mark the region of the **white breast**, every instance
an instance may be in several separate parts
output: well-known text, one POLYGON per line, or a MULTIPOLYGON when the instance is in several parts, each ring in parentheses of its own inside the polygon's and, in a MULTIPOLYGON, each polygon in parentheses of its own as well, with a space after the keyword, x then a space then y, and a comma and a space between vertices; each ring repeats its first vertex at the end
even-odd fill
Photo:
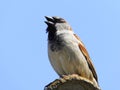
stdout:
POLYGON ((91 73, 90 71, 87 63, 84 56, 83 55, 78 46, 78 44, 80 41, 75 38, 73 34, 73 32, 70 32, 64 31, 64 33, 60 32, 57 33, 60 38, 62 38, 63 42, 62 42, 64 46, 63 46, 61 50, 55 51, 53 51, 50 49, 51 43, 48 43, 48 55, 51 63, 54 69, 60 76, 64 75, 73 74, 78 74, 84 76, 89 77, 91 73))

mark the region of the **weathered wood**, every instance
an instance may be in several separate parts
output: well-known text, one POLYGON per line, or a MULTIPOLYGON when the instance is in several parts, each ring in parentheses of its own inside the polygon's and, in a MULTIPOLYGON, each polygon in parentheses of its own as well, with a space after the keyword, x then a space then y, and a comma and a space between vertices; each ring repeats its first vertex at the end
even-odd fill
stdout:
POLYGON ((58 79, 57 79, 46 86, 45 86, 44 90, 100 90, 100 87, 95 87, 97 86, 93 85, 93 83, 87 79, 84 78, 74 74, 74 75, 63 76, 62 78, 58 79))

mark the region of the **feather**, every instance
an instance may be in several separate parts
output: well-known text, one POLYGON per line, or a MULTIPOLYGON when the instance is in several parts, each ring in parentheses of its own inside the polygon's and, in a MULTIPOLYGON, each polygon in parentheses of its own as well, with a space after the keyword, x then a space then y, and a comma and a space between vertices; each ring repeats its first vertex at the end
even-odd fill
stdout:
POLYGON ((87 62, 90 69, 93 74, 93 75, 97 82, 98 82, 98 78, 94 67, 92 63, 89 55, 84 45, 80 39, 75 33, 74 35, 80 42, 78 46, 79 46, 79 48, 86 59, 87 62))

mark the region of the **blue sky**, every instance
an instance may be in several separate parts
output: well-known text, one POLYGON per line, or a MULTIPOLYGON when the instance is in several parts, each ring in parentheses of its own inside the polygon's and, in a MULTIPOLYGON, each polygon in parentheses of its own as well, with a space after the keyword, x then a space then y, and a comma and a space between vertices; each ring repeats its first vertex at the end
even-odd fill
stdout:
POLYGON ((120 39, 120 0, 58 0, 60 1, 52 0, 1 0, 0 3, 0 90, 43 90, 44 86, 57 78, 59 78, 52 68, 49 62, 47 52, 47 41, 46 26, 44 22, 45 19, 44 16, 58 16, 62 17, 67 20, 74 30, 77 35, 80 36, 86 47, 96 68, 99 80, 99 83, 102 89, 103 90, 118 90, 120 89, 119 85, 120 77, 120 39))

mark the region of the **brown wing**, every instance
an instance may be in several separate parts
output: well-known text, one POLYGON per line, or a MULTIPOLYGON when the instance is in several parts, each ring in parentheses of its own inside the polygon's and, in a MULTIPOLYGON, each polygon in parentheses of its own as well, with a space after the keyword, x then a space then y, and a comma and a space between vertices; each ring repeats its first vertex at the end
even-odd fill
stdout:
POLYGON ((94 67, 90 59, 90 57, 86 49, 85 48, 84 44, 82 42, 79 37, 75 34, 73 35, 80 41, 79 46, 79 47, 81 51, 85 57, 87 61, 88 65, 92 72, 94 77, 98 83, 98 80, 96 72, 94 67))

